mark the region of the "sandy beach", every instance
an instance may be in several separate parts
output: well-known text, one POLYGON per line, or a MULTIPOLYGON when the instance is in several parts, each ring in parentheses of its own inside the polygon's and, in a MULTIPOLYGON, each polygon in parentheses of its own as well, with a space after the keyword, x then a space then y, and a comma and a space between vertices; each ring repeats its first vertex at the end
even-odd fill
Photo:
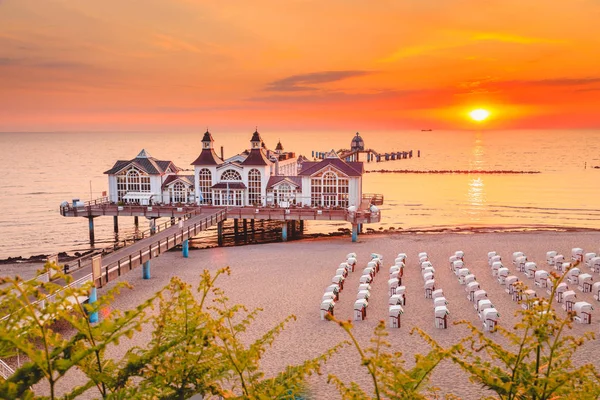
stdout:
MULTIPOLYGON (((179 251, 167 253, 151 261, 152 280, 143 280, 140 268, 123 277, 134 286, 134 290, 126 290, 114 301, 113 308, 126 309, 141 302, 166 285, 171 277, 178 276, 195 286, 203 269, 215 270, 230 265, 233 274, 219 278, 218 283, 233 303, 242 303, 251 308, 260 307, 264 309, 248 334, 248 340, 261 334, 292 313, 297 317, 278 338, 262 360, 263 369, 268 375, 280 370, 286 365, 315 357, 347 338, 342 329, 330 322, 320 320, 319 309, 322 294, 348 252, 356 252, 358 261, 356 271, 348 276, 334 313, 338 319, 351 319, 360 276, 372 252, 383 254, 384 266, 373 282, 366 321, 356 321, 354 331, 362 344, 366 346, 378 321, 388 317, 388 270, 398 253, 405 252, 408 256, 403 282, 407 289, 407 302, 401 328, 388 330, 391 350, 403 352, 408 365, 412 365, 414 354, 427 352, 430 347, 419 337, 408 333, 415 325, 423 329, 444 347, 455 343, 468 332, 465 327, 452 325, 452 321, 465 320, 481 326, 476 312, 465 291, 449 268, 448 257, 458 250, 464 251, 466 264, 501 315, 500 325, 511 328, 516 322, 514 314, 519 308, 492 275, 487 263, 487 253, 493 250, 503 257, 504 266, 534 290, 533 279, 527 279, 524 273, 517 272, 510 261, 513 251, 522 251, 542 269, 550 270, 545 261, 546 251, 555 250, 569 258, 573 247, 581 247, 587 252, 598 252, 600 248, 600 232, 542 232, 361 235, 358 243, 351 243, 348 237, 315 239, 291 242, 199 250, 190 252, 190 258, 184 259, 179 251), (436 286, 443 289, 449 303, 450 325, 447 330, 434 329, 432 300, 424 298, 423 282, 416 254, 426 251, 435 269, 436 286)), ((359 365, 359 358, 354 348, 345 347, 323 367, 323 375, 310 378, 311 395, 316 399, 334 399, 340 397, 335 387, 327 383, 327 374, 334 374, 348 382, 353 380, 370 391, 370 381, 365 369, 359 365)), ((452 363, 445 362, 436 369, 430 382, 445 394, 451 393, 466 399, 471 399, 490 394, 469 381, 468 376, 452 363)), ((577 363, 594 362, 600 368, 600 348, 594 339, 577 353, 577 363)), ((143 346, 151 333, 145 329, 130 341, 122 342, 120 347, 110 349, 110 355, 119 358, 130 345, 143 346)), ((0 265, 0 274, 4 276, 20 271, 27 277, 41 265, 0 265)), ((591 325, 574 325, 573 334, 579 335, 587 331, 598 331, 598 310, 593 312, 591 325)), ((577 289, 577 300, 597 304, 590 293, 580 293, 577 289)), ((545 289, 537 288, 538 297, 547 296, 545 289)), ((491 333, 500 342, 505 341, 498 333, 491 333)))

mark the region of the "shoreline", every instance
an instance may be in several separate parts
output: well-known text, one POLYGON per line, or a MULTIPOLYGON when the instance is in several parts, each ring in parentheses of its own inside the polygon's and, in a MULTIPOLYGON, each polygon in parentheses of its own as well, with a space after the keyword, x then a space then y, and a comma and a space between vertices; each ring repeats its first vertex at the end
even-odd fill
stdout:
MULTIPOLYGON (((484 226, 437 226, 410 228, 394 227, 374 229, 366 227, 361 235, 373 236, 384 235, 434 235, 450 233, 467 234, 506 233, 531 232, 569 232, 573 233, 584 232, 600 232, 600 228, 596 229, 591 228, 556 226, 534 225, 509 225, 499 226, 486 225, 484 226)), ((51 253, 47 254, 38 254, 27 257, 19 256, 10 256, 6 258, 0 259, 0 265, 29 264, 44 264, 51 253)), ((336 232, 324 233, 308 233, 289 241, 304 241, 322 238, 351 237, 351 230, 347 228, 338 228, 336 232)), ((69 262, 109 247, 70 252, 62 251, 57 253, 60 262, 69 262)), ((218 245, 198 246, 197 242, 202 238, 191 238, 190 243, 190 250, 204 250, 218 248, 218 245)), ((262 245, 270 243, 281 243, 280 240, 255 243, 240 243, 221 247, 235 247, 253 245, 262 245)), ((169 251, 177 251, 181 247, 177 247, 169 251)))

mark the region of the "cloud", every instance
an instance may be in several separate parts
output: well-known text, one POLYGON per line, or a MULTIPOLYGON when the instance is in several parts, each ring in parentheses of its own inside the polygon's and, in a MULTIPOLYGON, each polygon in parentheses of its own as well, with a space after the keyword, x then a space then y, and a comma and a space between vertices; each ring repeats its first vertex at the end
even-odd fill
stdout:
POLYGON ((510 34, 495 32, 485 32, 483 33, 478 33, 473 35, 472 39, 476 41, 490 41, 510 43, 525 44, 561 44, 568 42, 564 40, 551 39, 534 37, 530 37, 510 34))
POLYGON ((365 76, 374 73, 370 71, 350 70, 348 71, 330 71, 316 72, 289 76, 289 77, 274 81, 268 84, 265 90, 268 91, 284 92, 307 91, 311 91, 318 90, 318 88, 309 85, 314 85, 334 82, 354 77, 365 76))
POLYGON ((348 93, 340 91, 322 92, 312 92, 304 94, 290 96, 282 95, 270 95, 247 98, 246 101, 254 102, 277 103, 303 103, 307 104, 322 103, 327 103, 336 104, 352 102, 367 102, 375 100, 389 100, 403 98, 416 94, 427 92, 423 90, 381 90, 372 92, 358 93, 348 93))

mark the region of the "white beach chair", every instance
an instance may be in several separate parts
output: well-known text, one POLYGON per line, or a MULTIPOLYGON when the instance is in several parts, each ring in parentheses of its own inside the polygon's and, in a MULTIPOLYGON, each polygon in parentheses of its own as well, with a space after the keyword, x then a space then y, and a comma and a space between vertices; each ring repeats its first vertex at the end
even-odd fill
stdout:
POLYGON ((394 272, 399 272, 401 270, 400 266, 396 265, 389 267, 389 273, 391 278, 391 274, 394 272))
POLYGON ((333 292, 335 295, 335 301, 338 301, 339 299, 339 286, 336 284, 330 284, 325 290, 325 292, 333 292))
POLYGON ((592 268, 592 264, 591 261, 594 257, 598 257, 596 253, 586 253, 584 257, 584 260, 585 264, 588 268, 592 268))
POLYGON ((399 253, 397 256, 395 261, 397 262, 399 258, 401 261, 401 262, 405 263, 407 259, 407 255, 404 253, 399 253))
POLYGON ((404 286, 398 286, 395 291, 395 296, 400 296, 401 303, 399 303, 403 306, 407 305, 406 304, 406 287, 404 286))
POLYGON ((453 255, 449 257, 449 260, 450 268, 453 272, 453 266, 455 261, 462 261, 455 255, 453 255))
POLYGON ((489 308, 483 311, 483 331, 495 332, 500 316, 499 312, 494 308, 489 308))
POLYGON ((592 290, 593 298, 598 301, 600 301, 600 282, 594 282, 592 286, 592 290))
POLYGON ((448 305, 448 302, 446 298, 444 297, 439 297, 434 299, 433 300, 434 308, 440 306, 444 306, 448 305))
POLYGON ((536 270, 537 270, 537 264, 534 262, 527 262, 525 265, 525 271, 524 271, 526 276, 531 279, 534 278, 536 270))
POLYGON ((422 275, 426 275, 425 274, 430 272, 431 273, 435 273, 435 271, 434 267, 430 265, 426 267, 421 270, 422 275))
POLYGON ((400 282, 401 284, 401 279, 400 270, 393 272, 390 275, 390 279, 398 279, 400 282))
POLYGON ((400 328, 401 326, 401 315, 404 313, 403 309, 401 305, 390 305, 389 308, 389 319, 388 317, 389 323, 389 327, 392 328, 400 328))
POLYGON ((459 270, 465 267, 464 261, 458 260, 453 263, 453 271, 457 276, 459 270))
POLYGON ((350 271, 353 272, 354 272, 357 262, 356 258, 351 258, 353 257, 349 258, 348 258, 346 262, 350 267, 350 271))
POLYGON ((581 272, 580 269, 575 267, 571 269, 567 272, 566 277, 568 283, 571 284, 577 285, 578 283, 578 278, 581 272))
POLYGON ((355 301, 353 309, 354 309, 354 320, 358 321, 359 320, 364 320, 366 317, 366 310, 368 305, 368 301, 364 299, 360 299, 355 301))
POLYGON ((476 290, 473 295, 473 300, 475 304, 474 307, 477 311, 478 309, 478 305, 479 301, 487 298, 487 293, 485 290, 479 289, 480 290, 476 290))
POLYGON ((591 324, 591 312, 593 309, 592 305, 589 303, 581 301, 583 302, 576 302, 573 306, 573 311, 575 312, 574 321, 578 323, 585 324, 591 324))
POLYGON ((546 254, 546 260, 548 265, 553 266, 555 265, 555 257, 557 256, 557 252, 555 251, 548 251, 546 254))
POLYGON ((491 251, 489 252, 488 253, 488 264, 491 268, 492 261, 491 261, 494 256, 498 255, 496 251, 491 251))
POLYGON ((360 284, 359 284, 358 288, 359 292, 361 290, 369 290, 369 292, 372 288, 370 284, 366 283, 362 283, 360 284))
POLYGON ((489 266, 493 265, 494 262, 502 262, 502 259, 500 255, 494 255, 496 256, 492 256, 490 260, 489 258, 489 266))
POLYGON ((537 294, 534 290, 530 289, 529 289, 522 291, 521 299, 522 301, 521 305, 523 309, 531 309, 535 303, 536 303, 538 298, 537 294))
POLYGON ((517 276, 511 275, 505 278, 505 292, 511 295, 514 293, 515 289, 515 284, 519 281, 517 276))
POLYGON ((577 261, 581 262, 583 261, 584 251, 582 248, 573 248, 571 252, 571 259, 573 262, 577 261))
POLYGON ((348 270, 345 268, 338 268, 335 274, 338 275, 342 275, 345 279, 348 275, 348 270))
POLYGON ((444 297, 444 294, 443 289, 439 288, 440 289, 435 289, 432 293, 432 298, 434 299, 440 297, 444 297))
POLYGON ((431 279, 431 280, 426 281, 424 285, 425 294, 425 298, 432 298, 433 291, 435 290, 435 280, 431 279))
POLYGON ((362 274, 363 275, 370 275, 372 279, 374 277, 376 273, 375 268, 371 266, 366 267, 368 268, 363 269, 362 274))
POLYGON ((475 274, 470 274, 466 276, 465 277, 465 284, 468 284, 472 282, 476 281, 476 277, 475 274))
POLYGON ((581 292, 585 293, 588 293, 592 291, 593 280, 591 274, 584 273, 579 275, 578 280, 578 288, 581 292))
POLYGON ((329 299, 321 302, 320 311, 321 320, 325 320, 326 318, 326 314, 330 313, 333 317, 334 313, 334 308, 335 304, 333 300, 329 299))
POLYGON ((464 261, 464 255, 465 255, 464 251, 460 251, 460 250, 455 252, 455 257, 456 255, 459 259, 464 261))
POLYGON ((362 275, 359 280, 360 283, 363 284, 370 284, 372 281, 372 277, 368 274, 366 275, 362 275))
POLYGON ((462 268, 460 269, 459 269, 457 274, 459 283, 461 284, 465 284, 465 280, 466 276, 470 274, 469 269, 467 268, 462 268))
POLYGON ((367 268, 370 268, 374 270, 373 274, 375 274, 377 273, 379 269, 378 266, 379 264, 375 261, 371 261, 367 263, 367 268))
POLYGON ((480 320, 483 320, 483 311, 486 309, 490 308, 494 308, 494 307, 490 299, 486 298, 480 300, 475 304, 475 308, 477 313, 480 320))
POLYGON ((478 282, 474 281, 475 282, 471 282, 466 285, 465 290, 467 293, 467 299, 472 302, 475 302, 474 295, 474 293, 478 290, 480 290, 480 286, 478 282))
POLYGON ((563 303, 564 303, 562 307, 566 311, 573 311, 573 306, 577 300, 577 296, 575 292, 572 290, 566 290, 562 295, 563 303))
POLYGON ((499 284, 504 285, 505 283, 506 278, 509 276, 510 272, 508 268, 504 267, 498 270, 498 274, 497 279, 499 284))
POLYGON ((345 278, 341 275, 337 275, 333 277, 331 281, 333 284, 337 284, 339 286, 339 290, 340 292, 343 291, 343 286, 345 278))
POLYGON ((429 273, 425 273, 423 276, 424 281, 430 280, 434 279, 434 274, 431 272, 427 272, 429 273))
POLYGON ((527 262, 527 257, 525 256, 519 256, 515 261, 515 266, 518 272, 524 272, 525 270, 525 266, 527 262))
POLYGON ((427 252, 420 252, 419 254, 418 252, 418 257, 419 259, 423 258, 427 258, 428 256, 427 252))
POLYGON ((348 259, 352 258, 357 259, 357 257, 356 253, 349 253, 346 255, 346 259, 348 259))
POLYGON ((520 256, 521 257, 526 255, 522 252, 518 251, 512 253, 512 262, 514 266, 516 266, 517 260, 520 256))
POLYGON ((368 301, 370 296, 370 291, 366 290, 359 290, 357 294, 357 300, 364 299, 368 301))
POLYGON ((351 272, 353 271, 352 266, 346 262, 342 262, 344 263, 340 263, 340 266, 339 264, 338 269, 343 268, 345 269, 347 273, 346 276, 351 272))
POLYGON ((447 321, 447 317, 448 319, 449 312, 446 306, 439 306, 434 308, 435 327, 439 329, 447 329, 448 326, 447 321))
POLYGON ((326 291, 322 297, 322 302, 329 300, 333 300, 335 303, 336 299, 336 295, 332 292, 328 292, 326 291))
POLYGON ((555 298, 558 304, 559 303, 563 303, 564 293, 565 293, 570 290, 569 289, 567 284, 563 282, 560 282, 556 288, 555 293, 555 298))
POLYGON ((393 278, 388 280, 388 284, 389 294, 391 296, 395 294, 396 287, 397 288, 400 284, 400 283, 399 279, 395 278, 393 278))
POLYGON ((597 273, 600 272, 600 257, 595 257, 590 260, 591 267, 593 271, 593 272, 597 273))
POLYGON ((561 254, 557 254, 559 255, 554 256, 554 268, 558 271, 563 271, 563 264, 565 261, 564 256, 561 254))
POLYGON ((541 288, 546 288, 547 286, 547 282, 549 277, 549 273, 547 271, 543 270, 536 270, 534 274, 534 282, 535 286, 537 286, 541 288))
POLYGON ((498 271, 499 269, 504 267, 502 263, 503 262, 494 262, 491 267, 492 276, 496 276, 498 275, 498 271))

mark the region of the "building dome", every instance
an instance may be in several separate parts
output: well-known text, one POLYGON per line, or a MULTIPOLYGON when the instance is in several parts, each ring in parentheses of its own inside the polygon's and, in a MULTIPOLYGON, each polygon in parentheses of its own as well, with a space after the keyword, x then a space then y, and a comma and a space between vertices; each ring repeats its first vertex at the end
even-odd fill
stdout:
POLYGON ((276 146, 276 149, 274 150, 279 151, 283 151, 284 149, 281 143, 281 141, 279 141, 276 146))
POLYGON ((362 138, 357 131, 355 138, 354 136, 351 142, 351 151, 357 151, 355 150, 363 151, 364 149, 364 142, 362 138))

